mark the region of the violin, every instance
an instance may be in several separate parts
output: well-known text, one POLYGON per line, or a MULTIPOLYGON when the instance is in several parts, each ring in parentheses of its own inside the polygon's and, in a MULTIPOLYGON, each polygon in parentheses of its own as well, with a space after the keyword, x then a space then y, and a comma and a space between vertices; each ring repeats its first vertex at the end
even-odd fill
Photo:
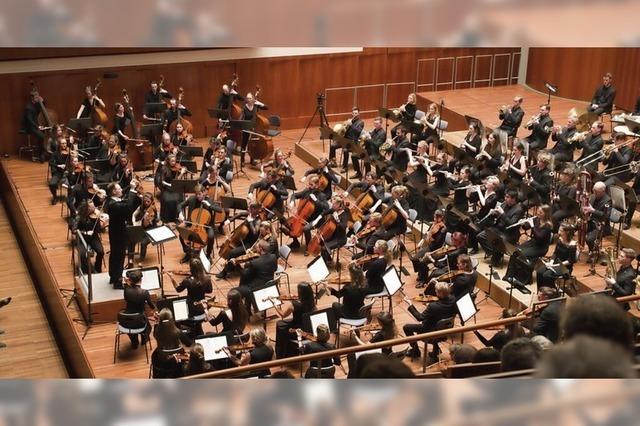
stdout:
POLYGON ((317 337, 311 333, 306 332, 298 328, 299 329, 290 328, 288 333, 300 333, 300 334, 304 339, 316 342, 317 341, 317 337))
POLYGON ((238 343, 240 344, 235 344, 227 346, 222 347, 221 349, 218 349, 214 352, 219 353, 224 350, 231 352, 246 352, 251 350, 255 348, 255 345, 248 343, 238 343))
POLYGON ((224 304, 219 302, 215 302, 215 295, 213 298, 207 299, 203 299, 192 303, 195 305, 202 305, 205 309, 212 308, 228 309, 228 306, 224 304))
POLYGON ((429 245, 433 240, 434 237, 444 229, 446 228, 446 226, 444 222, 434 222, 430 228, 429 229, 425 238, 425 244, 429 245))
POLYGON ((421 261, 423 262, 427 261, 428 257, 432 257, 434 260, 441 257, 449 254, 453 252, 458 249, 456 246, 449 246, 445 245, 431 252, 426 253, 422 258, 421 261))
POLYGON ((106 197, 106 190, 100 188, 95 184, 91 187, 87 187, 87 192, 92 195, 91 200, 92 201, 97 196, 99 200, 104 200, 106 197))
POLYGON ((377 259, 381 257, 377 254, 371 254, 359 258, 351 262, 351 263, 357 266, 361 266, 369 262, 377 259))
POLYGON ((468 273, 467 271, 459 270, 453 270, 449 272, 441 275, 436 278, 437 281, 450 281, 456 278, 457 277, 468 273))
POLYGON ((251 251, 251 248, 247 251, 249 252, 244 255, 235 258, 231 260, 233 263, 237 264, 246 262, 257 258, 261 256, 260 255, 251 251))

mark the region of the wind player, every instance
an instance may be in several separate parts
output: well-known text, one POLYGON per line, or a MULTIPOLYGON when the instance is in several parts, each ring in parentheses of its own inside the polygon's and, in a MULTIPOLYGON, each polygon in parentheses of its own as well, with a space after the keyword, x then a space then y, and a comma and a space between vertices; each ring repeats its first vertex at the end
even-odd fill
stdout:
POLYGON ((493 265, 498 265, 502 260, 504 253, 496 252, 487 239, 486 233, 486 229, 490 229, 502 236, 510 243, 514 245, 518 244, 520 233, 519 226, 515 226, 522 217, 524 213, 520 204, 517 199, 518 195, 516 190, 508 190, 505 195, 504 202, 501 206, 497 206, 488 213, 488 222, 483 226, 485 229, 477 235, 477 240, 483 248, 487 255, 491 256, 493 265))
MULTIPOLYGON (((497 192, 501 183, 496 176, 489 176, 484 183, 485 191, 481 192, 481 186, 477 185, 467 188, 467 197, 473 197, 472 200, 477 200, 480 207, 476 214, 472 215, 473 224, 478 228, 484 228, 484 222, 493 213, 493 209, 495 208, 499 198, 497 192)), ((469 234, 469 241, 472 255, 478 253, 478 242, 475 231, 469 234)))
POLYGON ((522 108, 523 98, 520 96, 515 96, 513 99, 512 105, 505 108, 500 108, 499 117, 502 121, 502 122, 498 129, 503 132, 505 132, 508 137, 516 137, 517 131, 521 124, 525 113, 522 108))
POLYGON ((507 177, 509 181, 517 185, 521 184, 527 172, 527 158, 524 154, 524 146, 519 142, 515 143, 511 157, 506 159, 505 163, 501 166, 501 170, 507 173, 507 177))
MULTIPOLYGON (((352 110, 352 117, 345 133, 345 138, 347 138, 357 142, 364 128, 364 122, 359 115, 359 108, 355 106, 352 110)), ((362 172, 360 166, 360 158, 354 154, 351 154, 351 158, 355 174, 350 178, 355 179, 362 179, 362 172)), ((343 152, 343 165, 341 172, 348 173, 348 151, 343 152)), ((335 148, 334 150, 334 156, 335 154, 335 148)))
POLYGON ((595 179, 604 181, 606 186, 610 186, 616 184, 618 180, 623 182, 627 182, 632 179, 631 167, 625 168, 624 166, 629 165, 633 158, 634 153, 631 147, 627 145, 621 146, 626 140, 626 135, 623 133, 616 133, 613 139, 615 144, 605 148, 605 155, 602 161, 606 166, 603 172, 598 174, 595 179))
POLYGON ((412 122, 415 120, 415 116, 417 109, 417 101, 415 93, 410 93, 407 98, 407 102, 397 108, 400 113, 400 118, 401 122, 397 125, 392 128, 390 133, 392 138, 395 139, 397 135, 397 131, 401 128, 404 128, 403 122, 412 122))
POLYGON ((548 139, 553 127, 553 121, 550 116, 550 105, 546 104, 542 104, 539 108, 539 114, 527 124, 526 128, 531 130, 531 134, 523 139, 529 144, 529 156, 534 158, 538 151, 547 147, 548 139))
POLYGON ((525 222, 522 226, 526 229, 532 229, 531 238, 518 246, 524 256, 532 264, 539 258, 545 256, 550 246, 552 233, 551 210, 550 206, 544 204, 536 209, 536 215, 533 219, 533 227, 529 222, 525 222))
POLYGON ((603 237, 610 234, 609 223, 610 206, 611 202, 610 198, 606 193, 606 185, 602 182, 597 182, 593 185, 592 194, 586 202, 582 199, 581 204, 583 204, 582 211, 587 217, 588 225, 586 237, 585 239, 590 251, 590 256, 597 256, 600 254, 595 252, 596 247, 600 247, 597 243, 600 243, 603 237))
POLYGON ((567 124, 564 128, 559 126, 555 126, 552 128, 551 135, 552 140, 556 142, 556 143, 549 152, 553 155, 556 168, 558 168, 559 163, 572 162, 574 154, 575 146, 571 141, 576 132, 576 126, 579 122, 578 117, 574 115, 570 115, 567 120, 567 124))
POLYGON ((475 157, 478 161, 482 163, 484 167, 480 170, 479 175, 481 179, 491 175, 497 175, 503 162, 503 158, 502 147, 498 138, 494 133, 488 133, 486 142, 475 157))
POLYGON ((554 195, 552 207, 552 220, 554 227, 552 232, 557 233, 560 225, 563 220, 572 216, 572 212, 566 209, 563 209, 560 201, 562 197, 566 197, 567 199, 576 200, 576 186, 574 182, 574 172, 572 168, 567 167, 559 172, 559 178, 554 191, 554 195))
POLYGON ((428 111, 420 121, 424 125, 422 132, 413 136, 413 140, 416 141, 424 140, 430 145, 438 142, 439 138, 438 130, 440 125, 440 116, 438 104, 432 103, 428 105, 428 111))
MULTIPOLYGON (((628 248, 622 248, 619 252, 617 260, 618 266, 618 271, 616 271, 615 278, 609 277, 605 277, 606 289, 612 289, 611 296, 616 298, 620 297, 633 295, 635 291, 636 285, 635 281, 637 274, 636 270, 632 267, 632 263, 636 258, 636 254, 635 250, 628 248)), ((625 303, 623 307, 626 311, 630 309, 629 303, 625 303)))
MULTIPOLYGON (((364 166, 365 174, 371 172, 371 163, 373 162, 382 160, 379 149, 382 144, 386 141, 386 131, 383 126, 381 117, 376 117, 373 122, 374 127, 369 134, 369 138, 365 142, 365 148, 367 151, 369 158, 364 161, 364 166)), ((376 173, 381 176, 381 171, 376 165, 376 173)))
POLYGON ((611 114, 616 94, 616 90, 612 85, 612 74, 608 72, 603 77, 603 82, 602 86, 598 87, 594 93, 591 103, 587 108, 587 111, 600 115, 604 113, 611 114))
POLYGON ((410 158, 411 143, 407 136, 407 130, 402 126, 396 128, 396 135, 397 141, 393 142, 393 145, 391 149, 392 154, 391 163, 392 168, 403 173, 407 171, 410 158))
MULTIPOLYGON (((194 194, 189 197, 178 205, 178 221, 185 224, 188 229, 198 225, 204 226, 207 234, 206 243, 206 255, 209 259, 212 253, 214 241, 214 226, 215 228, 214 217, 215 212, 220 213, 224 210, 208 198, 206 189, 201 184, 196 184, 194 188, 194 194), (201 208, 208 212, 210 216, 210 220, 205 223, 194 223, 198 218, 198 214, 194 219, 193 212, 201 208), (187 221, 185 218, 189 218, 187 221)), ((180 241, 184 254, 181 263, 184 263, 190 260, 193 254, 187 242, 180 236, 180 241)))
POLYGON ((537 163, 529 168, 528 178, 524 181, 535 190, 540 197, 543 204, 550 204, 550 195, 552 183, 552 176, 548 166, 550 162, 551 158, 549 154, 545 152, 541 152, 537 157, 537 163))
POLYGON ((596 154, 602 151, 604 144, 601 136, 604 126, 602 122, 597 121, 592 124, 589 135, 582 141, 578 140, 576 143, 576 147, 582 150, 581 157, 576 161, 583 162, 583 166, 593 175, 597 172, 598 166, 598 162, 596 154), (589 164, 584 164, 584 158, 589 158, 592 160, 587 160, 589 164))

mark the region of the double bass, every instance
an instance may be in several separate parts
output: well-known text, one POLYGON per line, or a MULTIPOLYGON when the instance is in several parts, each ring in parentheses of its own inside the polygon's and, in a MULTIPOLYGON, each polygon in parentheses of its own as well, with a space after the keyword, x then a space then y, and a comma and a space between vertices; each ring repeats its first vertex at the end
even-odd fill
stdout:
POLYGON ((36 86, 34 81, 31 79, 30 84, 32 88, 32 93, 37 92, 38 96, 35 98, 41 110, 42 114, 38 116, 38 124, 44 128, 47 132, 51 132, 54 127, 58 122, 58 116, 56 112, 52 109, 48 109, 44 106, 43 99, 39 94, 39 91, 36 86))
MULTIPOLYGON (((262 115, 259 114, 259 108, 254 105, 255 113, 254 124, 255 122, 255 134, 251 134, 249 143, 247 147, 247 151, 251 158, 261 161, 273 155, 274 150, 272 138, 266 134, 269 127, 268 119, 262 115)), ((256 86, 256 101, 260 91, 260 86, 256 86)))
POLYGON ((132 163, 136 166, 135 171, 150 168, 153 164, 153 145, 148 141, 140 138, 140 130, 136 122, 133 110, 130 104, 130 99, 126 89, 123 89, 122 92, 125 109, 128 113, 131 121, 131 127, 134 137, 127 140, 127 155, 132 163))
POLYGON ((179 122, 183 125, 183 132, 186 132, 188 134, 192 133, 193 129, 193 125, 188 119, 182 118, 179 106, 182 104, 184 92, 184 90, 181 86, 179 89, 179 94, 177 102, 177 118, 171 124, 169 128, 169 133, 173 134, 176 133, 176 127, 179 122))
MULTIPOLYGON (((92 119, 93 123, 98 123, 103 125, 106 125, 108 121, 108 117, 104 110, 100 106, 96 105, 95 100, 92 100, 93 111, 93 115, 92 119)), ((93 95, 96 96, 99 88, 101 85, 101 80, 98 78, 96 84, 93 89, 93 95)))
MULTIPOLYGON (((270 125, 268 117, 264 116, 265 115, 259 113, 259 110, 256 110, 256 114, 255 131, 260 134, 267 135, 269 128, 270 130, 270 125)), ((258 102, 261 91, 261 86, 256 84, 256 90, 254 96, 255 100, 258 102)))
MULTIPOLYGON (((239 83, 239 78, 237 73, 233 73, 233 79, 229 86, 230 87, 229 114, 230 120, 240 120, 242 117, 242 108, 236 101, 236 96, 230 92, 236 90, 239 83)), ((230 128, 228 132, 228 137, 232 140, 239 144, 242 139, 242 132, 238 129, 234 129, 230 128)))

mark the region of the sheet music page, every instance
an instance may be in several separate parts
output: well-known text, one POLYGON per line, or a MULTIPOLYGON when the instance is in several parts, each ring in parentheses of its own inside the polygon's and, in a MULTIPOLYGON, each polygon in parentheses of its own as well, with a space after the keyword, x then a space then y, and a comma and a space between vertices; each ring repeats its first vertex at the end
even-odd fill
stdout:
POLYGON ((209 272, 212 266, 210 261, 208 257, 207 257, 204 249, 202 249, 199 254, 199 258, 201 262, 203 265, 205 272, 209 272))
POLYGON ((275 306, 279 306, 283 303, 279 299, 265 300, 269 297, 279 297, 279 292, 277 287, 278 286, 274 285, 260 290, 254 291, 254 294, 258 311, 262 312, 263 311, 273 307, 275 302, 275 306))
POLYGON ((382 353, 382 348, 377 348, 379 349, 372 349, 359 352, 356 352, 355 354, 356 360, 362 355, 372 353, 382 353))
POLYGON ((476 308, 473 302, 469 293, 467 293, 461 298, 456 302, 461 318, 465 322, 471 318, 477 313, 476 308))
POLYGON ((208 361, 219 359, 223 359, 228 358, 227 353, 221 349, 227 345, 227 340, 226 336, 216 336, 214 337, 209 337, 200 339, 196 339, 196 343, 200 343, 203 347, 205 360, 208 361))
POLYGON ((188 307, 186 299, 182 299, 174 301, 173 302, 174 319, 177 323, 179 321, 183 321, 189 318, 189 314, 188 307))
POLYGON ((151 240, 155 243, 160 243, 176 238, 175 232, 165 225, 156 228, 150 229, 145 231, 151 240))
POLYGON ((394 295, 402 286, 402 282, 401 282, 397 272, 394 267, 390 267, 383 275, 383 280, 389 294, 394 295))
POLYGON ((153 290, 160 289, 160 285, 159 268, 152 268, 147 270, 142 270, 143 276, 141 284, 141 288, 147 290, 153 290))
POLYGON ((319 282, 326 279, 329 275, 329 271, 321 255, 317 260, 312 263, 307 269, 311 280, 314 283, 319 282))
POLYGON ((317 328, 318 326, 323 324, 330 328, 328 317, 326 312, 322 312, 322 313, 315 314, 310 316, 310 320, 312 331, 314 336, 317 336, 317 328))

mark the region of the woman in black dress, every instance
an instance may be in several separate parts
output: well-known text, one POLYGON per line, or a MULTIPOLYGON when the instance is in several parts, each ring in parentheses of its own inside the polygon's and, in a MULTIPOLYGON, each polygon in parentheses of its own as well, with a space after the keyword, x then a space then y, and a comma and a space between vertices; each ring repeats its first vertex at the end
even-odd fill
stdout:
MULTIPOLYGON (((256 122, 258 111, 261 109, 265 110, 269 108, 266 105, 259 101, 255 99, 252 93, 248 93, 245 99, 245 105, 243 108, 241 120, 256 122)), ((245 153, 247 149, 250 134, 246 132, 242 132, 241 155, 240 157, 242 166, 245 162, 245 153)), ((251 163, 254 164, 256 159, 250 158, 251 163)))
MULTIPOLYGON (((268 338, 263 328, 253 328, 250 333, 251 341, 255 347, 249 351, 246 351, 241 354, 239 358, 233 354, 229 354, 229 358, 235 365, 239 366, 262 363, 273 360, 274 350, 268 343, 268 338)), ((269 369, 263 369, 254 372, 250 372, 249 375, 252 376, 264 377, 271 374, 269 369)))
POLYGON ((277 358, 284 358, 298 353, 295 346, 291 341, 296 339, 295 333, 290 333, 288 329, 294 329, 301 328, 303 315, 314 311, 316 307, 313 291, 310 284, 306 282, 302 282, 297 285, 298 299, 274 308, 281 319, 276 324, 276 339, 275 350, 277 358))
POLYGON ((177 162, 175 155, 168 155, 160 171, 156 173, 155 184, 160 190, 160 218, 164 223, 175 222, 178 217, 178 205, 182 202, 183 198, 182 192, 172 190, 172 183, 175 179, 179 179, 186 170, 180 166, 177 162))
POLYGON ((552 265, 557 266, 564 265, 568 270, 568 275, 572 275, 573 266, 577 258, 577 244, 573 237, 573 229, 571 225, 564 223, 560 225, 555 249, 550 262, 549 267, 546 266, 536 271, 536 277, 538 288, 547 287, 556 288, 556 279, 560 276, 555 270, 550 268, 552 265))
POLYGON ((157 342, 157 346, 152 355, 153 373, 153 378, 174 378, 179 377, 182 373, 182 369, 176 357, 173 356, 174 350, 180 349, 182 345, 189 346, 193 344, 192 340, 185 334, 181 332, 175 324, 172 313, 169 309, 163 308, 158 315, 158 322, 154 328, 153 335, 157 342))
POLYGON ((200 260, 196 258, 192 258, 189 265, 190 269, 190 276, 185 278, 179 285, 170 274, 170 277, 175 289, 179 293, 187 289, 187 301, 189 312, 189 320, 183 323, 190 328, 190 336, 193 338, 203 334, 202 325, 205 311, 201 301, 205 299, 207 293, 211 293, 213 290, 211 279, 206 273, 200 260))
MULTIPOLYGON (((530 263, 534 263, 539 258, 545 256, 550 246, 552 233, 551 208, 547 205, 542 205, 536 209, 536 216, 533 220, 533 227, 530 239, 519 246, 520 250, 530 263)), ((525 229, 531 228, 528 222, 524 224, 525 229)))
POLYGON ((230 289, 227 295, 227 309, 222 309, 208 322, 214 327, 222 323, 222 333, 229 332, 233 332, 235 336, 242 334, 248 322, 249 314, 243 301, 242 296, 237 289, 230 289))

